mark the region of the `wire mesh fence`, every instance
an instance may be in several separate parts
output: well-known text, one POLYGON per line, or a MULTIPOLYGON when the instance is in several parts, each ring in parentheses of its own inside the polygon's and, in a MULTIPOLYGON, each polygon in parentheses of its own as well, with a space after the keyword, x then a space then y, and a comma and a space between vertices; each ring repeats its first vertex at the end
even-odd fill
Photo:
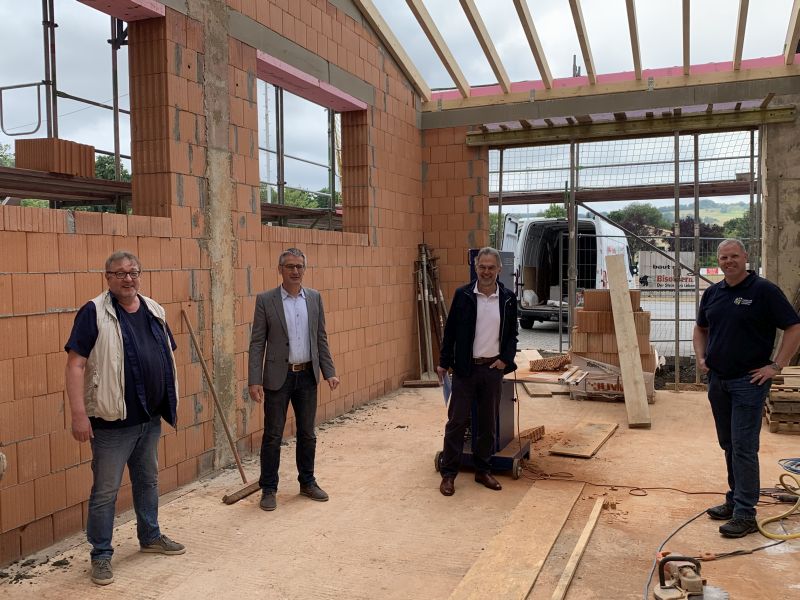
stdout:
MULTIPOLYGON (((673 184, 675 179, 675 136, 656 137, 576 143, 576 189, 584 189, 673 184)), ((503 156, 503 192, 537 192, 564 190, 569 181, 570 164, 569 145, 555 145, 505 149, 503 156)), ((700 134, 698 138, 698 182, 732 181, 749 174, 751 166, 751 152, 758 159, 758 138, 751 130, 700 134)), ((679 179, 681 183, 692 183, 694 179, 694 150, 693 135, 681 135, 678 140, 679 179)), ((489 178, 490 192, 498 191, 499 184, 499 150, 489 153, 489 178)))

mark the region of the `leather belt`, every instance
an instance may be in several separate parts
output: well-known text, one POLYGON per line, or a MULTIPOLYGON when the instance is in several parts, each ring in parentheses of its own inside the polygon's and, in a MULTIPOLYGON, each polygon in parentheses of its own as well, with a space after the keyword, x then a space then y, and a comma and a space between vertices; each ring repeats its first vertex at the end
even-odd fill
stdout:
POLYGON ((500 356, 496 356, 494 357, 473 357, 473 363, 477 365, 489 365, 496 361, 500 356))
POLYGON ((289 363, 288 366, 289 371, 294 372, 302 371, 307 369, 311 367, 312 362, 306 362, 304 363, 297 363, 295 364, 289 363))

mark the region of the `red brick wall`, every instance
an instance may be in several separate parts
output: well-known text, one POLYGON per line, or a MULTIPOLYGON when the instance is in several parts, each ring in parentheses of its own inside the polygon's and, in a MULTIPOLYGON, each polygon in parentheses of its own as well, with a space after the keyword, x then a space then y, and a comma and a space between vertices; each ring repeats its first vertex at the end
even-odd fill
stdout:
POLYGON ((469 248, 479 248, 489 244, 488 227, 488 150, 484 148, 470 148, 465 145, 467 127, 427 130, 423 131, 422 155, 424 216, 423 221, 425 242, 435 249, 440 259, 440 280, 448 302, 457 287, 466 283, 469 277, 467 262, 467 252, 469 248))

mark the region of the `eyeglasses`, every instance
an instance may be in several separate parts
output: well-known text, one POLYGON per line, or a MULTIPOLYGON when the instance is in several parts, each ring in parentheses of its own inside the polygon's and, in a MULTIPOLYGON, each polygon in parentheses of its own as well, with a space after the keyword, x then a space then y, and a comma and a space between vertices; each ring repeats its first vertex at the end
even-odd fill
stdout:
POLYGON ((113 275, 116 279, 123 280, 128 276, 133 280, 137 280, 141 274, 140 271, 133 271, 129 272, 119 271, 114 272, 108 271, 105 273, 108 275, 113 275))
POLYGON ((296 264, 290 264, 286 265, 280 265, 283 269, 291 271, 295 270, 299 272, 304 270, 305 266, 304 265, 296 264))

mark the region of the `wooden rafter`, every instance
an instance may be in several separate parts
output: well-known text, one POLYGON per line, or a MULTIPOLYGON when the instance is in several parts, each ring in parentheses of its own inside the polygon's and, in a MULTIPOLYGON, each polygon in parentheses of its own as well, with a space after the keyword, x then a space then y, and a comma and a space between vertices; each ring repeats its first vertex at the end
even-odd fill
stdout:
POLYGON ((682 0, 682 36, 683 58, 683 74, 687 77, 690 73, 690 20, 690 0, 682 0))
POLYGON ((769 105, 774 97, 775 97, 775 93, 771 92, 770 93, 766 95, 766 96, 760 105, 761 110, 762 109, 766 109, 769 105))
POLYGON ((430 88, 385 21, 371 0, 353 0, 372 28, 374 32, 381 40, 388 51, 408 78, 412 85, 425 102, 431 101, 431 92, 430 88))
POLYGON ((596 72, 583 16, 580 4, 580 0, 569 0, 569 2, 575 25, 577 35, 583 58, 586 71, 590 84, 596 84, 596 72))
POLYGON ((460 3, 484 53, 496 77, 498 82, 505 93, 509 93, 511 89, 511 82, 488 32, 483 21, 473 0, 460 0, 460 3))
POLYGON ((738 110, 710 113, 702 112, 677 116, 669 112, 657 117, 648 111, 645 118, 596 122, 584 124, 575 122, 571 117, 564 118, 569 125, 552 127, 535 127, 529 130, 519 129, 504 131, 493 131, 481 133, 468 132, 466 138, 466 146, 475 147, 479 146, 500 147, 553 143, 561 143, 575 139, 619 139, 629 137, 662 135, 677 131, 688 133, 710 131, 746 129, 769 123, 780 123, 791 122, 797 117, 797 110, 793 105, 779 108, 738 110))
POLYGON ((425 6, 421 0, 405 0, 430 42, 459 91, 464 98, 469 97, 470 91, 470 87, 464 75, 425 6))
POLYGON ((748 14, 749 0, 740 0, 736 30, 736 35, 734 44, 733 67, 734 70, 740 70, 742 58, 744 39, 748 14))
POLYGON ((641 80, 642 76, 641 58, 638 31, 638 26, 636 17, 635 0, 626 0, 626 5, 632 52, 633 58, 635 77, 637 80, 641 80))
POLYGON ((527 5, 527 0, 513 0, 516 9, 523 29, 527 38, 543 84, 548 89, 552 88, 553 78, 545 55, 527 5))
POLYGON ((790 15, 790 18, 784 48, 784 62, 787 66, 793 64, 800 35, 800 0, 794 0, 790 15))
POLYGON ((525 129, 530 129, 532 128, 532 124, 528 120, 524 119, 520 119, 519 122, 521 126, 525 129))

